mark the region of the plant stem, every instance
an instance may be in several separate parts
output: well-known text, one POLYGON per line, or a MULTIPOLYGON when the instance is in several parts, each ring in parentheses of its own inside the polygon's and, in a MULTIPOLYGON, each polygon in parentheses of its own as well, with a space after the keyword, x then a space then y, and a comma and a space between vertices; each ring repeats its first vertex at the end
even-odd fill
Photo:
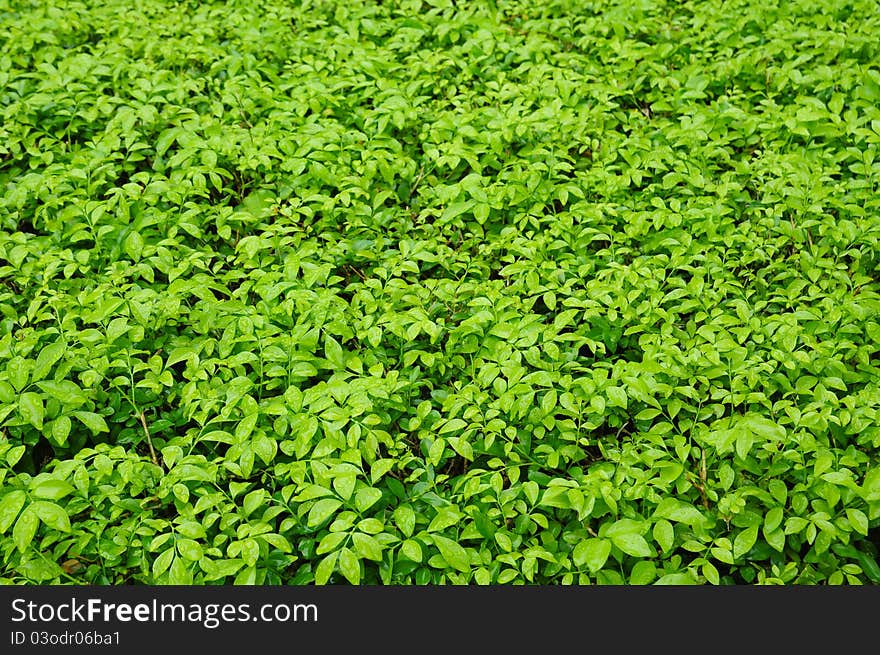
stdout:
POLYGON ((150 452, 152 463, 157 466, 160 465, 153 445, 150 432, 146 420, 144 412, 140 411, 138 415, 145 434, 150 452))

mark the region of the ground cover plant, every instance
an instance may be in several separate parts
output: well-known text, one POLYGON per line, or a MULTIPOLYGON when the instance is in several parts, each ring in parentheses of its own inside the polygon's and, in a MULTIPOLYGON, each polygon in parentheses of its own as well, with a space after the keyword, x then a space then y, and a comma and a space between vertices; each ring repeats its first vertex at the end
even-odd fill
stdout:
POLYGON ((879 582, 880 468, 880 301, 878 280, 880 225, 880 5, 870 0, 597 1, 191 2, 156 0, 0 1, 0 578, 5 583, 202 584, 858 584, 879 582))

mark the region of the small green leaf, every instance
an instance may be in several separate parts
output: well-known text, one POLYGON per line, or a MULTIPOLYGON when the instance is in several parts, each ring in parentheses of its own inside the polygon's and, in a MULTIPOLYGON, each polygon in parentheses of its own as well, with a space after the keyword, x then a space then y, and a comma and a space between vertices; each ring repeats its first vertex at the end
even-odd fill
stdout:
POLYGON ((38 394, 34 392, 26 392, 21 394, 19 401, 19 409, 22 419, 33 426, 38 429, 42 429, 44 416, 44 407, 42 397, 38 394))
POLYGON ((407 505, 399 505, 394 511, 392 516, 397 526, 406 537, 411 537, 414 531, 416 519, 414 511, 407 505))
POLYGON ((67 512, 60 506, 55 503, 44 501, 36 501, 28 508, 33 508, 37 515, 44 524, 56 530, 63 532, 69 532, 71 528, 69 518, 67 512))
POLYGON ((764 527, 765 531, 774 531, 781 524, 784 517, 782 507, 775 507, 770 509, 765 516, 764 527))
POLYGON ((710 562, 705 562, 702 567, 702 572, 708 581, 713 585, 720 585, 720 577, 718 572, 715 566, 710 562))
POLYGON ((196 541, 191 539, 181 538, 176 541, 177 550, 181 557, 191 561, 196 561, 200 560, 203 554, 202 546, 196 541))
POLYGON ((293 549, 289 541, 282 535, 275 533, 265 533, 260 535, 258 537, 277 550, 284 553, 291 553, 293 549))
MULTIPOLYGON (((174 559, 169 569, 168 583, 172 585, 188 585, 192 584, 192 575, 185 562, 182 558, 174 558, 174 559)), ((238 584, 248 584, 246 583, 238 582, 238 584)))
POLYGON ((56 444, 63 447, 66 443, 72 427, 72 423, 69 417, 63 415, 52 421, 51 430, 52 437, 56 444))
POLYGON ((24 507, 27 497, 26 493, 21 490, 13 490, 5 495, 0 502, 0 534, 5 533, 13 523, 18 516, 20 511, 24 507))
POLYGON ((26 451, 26 445, 20 445, 10 449, 6 454, 6 462, 9 467, 14 467, 22 457, 26 451))
POLYGON ((401 545, 401 553, 409 559, 415 562, 421 562, 423 556, 421 546, 415 540, 407 539, 401 545))
POLYGON ((376 484, 384 475, 394 467, 396 460, 389 458, 379 459, 373 462, 370 471, 370 479, 372 484, 376 484))
POLYGON ((655 517, 662 518, 682 523, 693 526, 704 522, 705 518, 701 512, 691 504, 674 498, 664 498, 658 505, 654 513, 655 517))
POLYGON ((31 543, 37 530, 39 523, 39 518, 35 510, 31 506, 27 506, 19 516, 13 528, 12 538, 14 543, 20 552, 24 552, 31 543))
POLYGON ((455 418, 447 421, 439 431, 440 434, 443 434, 463 429, 467 426, 467 422, 461 419, 455 418))
POLYGON ((861 510, 852 508, 846 510, 847 519, 854 530, 860 534, 867 536, 869 528, 869 522, 867 517, 861 510))
POLYGON ((347 547, 343 547, 338 552, 338 559, 339 569, 342 574, 352 585, 359 585, 361 575, 359 559, 352 550, 347 547))
POLYGON ((665 519, 661 519, 654 524, 652 532, 654 539, 661 548, 664 553, 670 551, 674 543, 674 529, 671 523, 665 519))
POLYGON ((634 557, 650 557, 654 555, 653 551, 647 541, 641 535, 633 533, 623 533, 611 537, 612 543, 623 552, 634 557))
POLYGON ((242 504, 242 508, 246 516, 251 514, 262 505, 267 495, 266 489, 257 489, 248 493, 244 498, 242 504))
POLYGON ((95 434, 102 432, 108 432, 109 429, 103 417, 97 413, 84 411, 72 411, 73 416, 79 420, 95 434))
POLYGON ((657 575, 657 568, 654 562, 650 560, 640 560, 634 564, 630 577, 629 584, 636 585, 647 585, 654 581, 657 575))
POLYGON ((328 334, 325 339, 325 356, 326 358, 336 370, 345 370, 345 359, 344 352, 341 346, 333 337, 328 334))
POLYGON ((785 543, 785 534, 783 530, 778 528, 772 530, 768 530, 765 528, 762 532, 768 544, 779 552, 783 551, 785 543))
POLYGON ((332 485, 334 489, 342 499, 348 501, 354 491, 357 480, 355 473, 350 474, 338 475, 333 478, 332 485))
POLYGON ((31 360, 26 360, 20 356, 15 356, 7 362, 6 368, 8 379, 16 392, 21 392, 27 384, 30 377, 31 367, 31 360))
POLYGON ((261 434, 253 440, 251 446, 255 454, 266 464, 270 464, 276 456, 278 451, 278 445, 276 440, 266 435, 261 434))
POLYGON ((591 573, 595 573, 603 567, 612 549, 612 544, 608 539, 598 538, 588 538, 578 543, 575 547, 572 554, 573 559, 576 565, 580 567, 587 566, 591 573))
POLYGON ((359 489, 355 495, 355 506, 359 512, 364 512, 381 499, 382 495, 381 490, 370 487, 364 487, 359 489))
POLYGON ((348 534, 344 532, 330 532, 323 537, 316 548, 316 554, 321 555, 331 552, 337 549, 342 542, 348 537, 348 534))
POLYGON ((457 508, 451 507, 444 507, 439 509, 438 513, 432 520, 427 528, 428 532, 439 532, 461 521, 462 515, 457 508))
POLYGON ((326 585, 335 570, 339 551, 334 551, 322 559, 318 564, 315 570, 315 585, 326 585))
POLYGON ((733 552, 734 558, 740 558, 751 550, 757 540, 759 525, 755 525, 740 532, 734 540, 733 547, 733 552))
POLYGON ((32 372, 32 377, 33 381, 39 381, 44 379, 53 366, 62 356, 66 348, 66 344, 62 341, 57 341, 43 348, 37 357, 35 365, 32 372))
POLYGON ((768 491, 781 506, 785 505, 787 497, 787 488, 784 482, 775 479, 768 482, 768 491))
POLYGON ((138 231, 131 231, 124 241, 123 248, 125 252, 134 262, 138 262, 140 260, 144 246, 144 240, 138 231))
POLYGON ((355 550, 360 557, 376 561, 382 561, 382 552, 383 548, 379 541, 374 537, 360 532, 354 532, 352 535, 352 540, 355 550))
POLYGON ((628 404, 628 398, 624 388, 617 386, 613 386, 606 389, 606 393, 610 404, 621 408, 625 410, 628 404))
POLYGON ((33 489, 33 493, 36 497, 51 500, 58 500, 74 492, 75 488, 66 481, 50 479, 41 482, 33 489))
POLYGON ((465 572, 470 569, 470 561, 466 550, 458 543, 446 537, 435 534, 432 538, 440 553, 443 558, 448 565, 460 571, 465 572))
POLYGON ((317 501, 311 508, 308 515, 307 523, 309 527, 316 527, 322 524, 330 518, 341 506, 342 502, 336 499, 330 498, 326 498, 317 501))

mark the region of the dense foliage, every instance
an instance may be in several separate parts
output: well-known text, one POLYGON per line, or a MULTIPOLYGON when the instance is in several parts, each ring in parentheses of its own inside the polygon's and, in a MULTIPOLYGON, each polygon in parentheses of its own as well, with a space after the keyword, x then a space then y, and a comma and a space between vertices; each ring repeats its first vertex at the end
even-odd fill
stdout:
POLYGON ((879 583, 880 469, 880 256, 880 4, 871 0, 453 2, 449 0, 333 1, 0 0, 0 576, 10 583, 634 583, 879 583))

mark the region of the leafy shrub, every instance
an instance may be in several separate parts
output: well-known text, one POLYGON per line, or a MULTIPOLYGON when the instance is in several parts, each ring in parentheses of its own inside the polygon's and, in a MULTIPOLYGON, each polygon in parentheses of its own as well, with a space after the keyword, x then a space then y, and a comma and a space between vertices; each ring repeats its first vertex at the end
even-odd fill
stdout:
POLYGON ((30 2, 0 2, 0 185, 0 553, 3 581, 15 583, 512 584, 878 583, 880 298, 878 291, 880 96, 880 12, 874 0, 783 3, 649 0, 641 3, 408 0, 393 2, 30 2))

